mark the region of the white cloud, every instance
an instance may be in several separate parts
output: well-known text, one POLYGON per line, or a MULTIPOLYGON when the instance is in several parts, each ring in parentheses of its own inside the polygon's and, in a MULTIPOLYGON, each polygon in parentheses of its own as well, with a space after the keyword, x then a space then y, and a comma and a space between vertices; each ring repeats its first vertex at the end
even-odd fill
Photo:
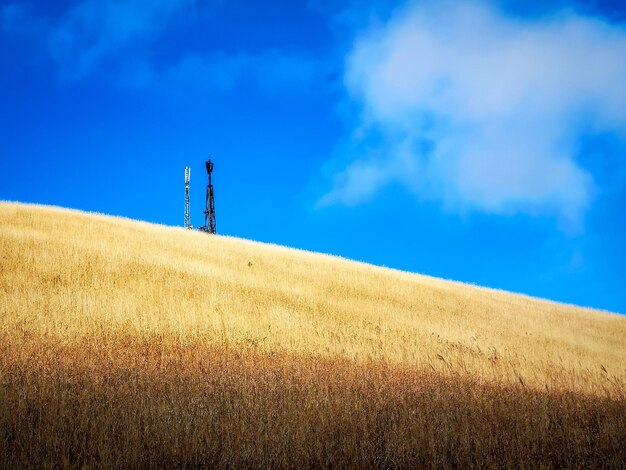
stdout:
POLYGON ((586 132, 606 131, 626 134, 626 28, 566 11, 543 19, 514 19, 482 2, 416 2, 396 12, 388 23, 358 36, 345 62, 345 82, 347 93, 361 107, 352 138, 356 160, 335 178, 333 189, 319 201, 324 204, 353 204, 370 199, 386 185, 397 180, 422 197, 435 198, 456 209, 506 214, 517 212, 554 215, 570 224, 579 224, 596 191, 592 176, 576 162, 580 141, 586 132), (376 140, 376 160, 371 159, 372 140, 376 140))
POLYGON ((63 77, 67 79, 79 79, 90 73, 98 64, 115 54, 119 49, 143 41, 152 39, 164 30, 170 20, 177 12, 190 5, 190 0, 83 0, 66 12, 59 22, 52 26, 49 36, 49 50, 59 66, 63 77))

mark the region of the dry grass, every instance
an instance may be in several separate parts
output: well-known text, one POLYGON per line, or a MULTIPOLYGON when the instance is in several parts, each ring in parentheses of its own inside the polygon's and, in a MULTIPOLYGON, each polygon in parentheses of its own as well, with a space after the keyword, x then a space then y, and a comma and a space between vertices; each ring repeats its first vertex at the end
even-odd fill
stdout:
POLYGON ((626 317, 360 264, 336 258, 218 236, 59 209, 1 203, 0 214, 0 466, 173 466, 362 466, 590 466, 621 467, 626 460, 626 317))

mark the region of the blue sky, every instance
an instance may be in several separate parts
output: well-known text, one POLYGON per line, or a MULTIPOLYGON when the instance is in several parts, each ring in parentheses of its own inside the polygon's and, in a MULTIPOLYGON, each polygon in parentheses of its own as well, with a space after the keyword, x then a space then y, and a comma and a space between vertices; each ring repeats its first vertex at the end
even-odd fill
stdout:
POLYGON ((203 162, 210 154, 215 162, 216 215, 219 233, 291 246, 416 272, 626 313, 626 5, 606 1, 568 2, 338 1, 98 0, 14 1, 0 3, 0 199, 58 205, 175 225, 183 225, 183 169, 192 166, 192 223, 202 225, 205 184, 203 162))

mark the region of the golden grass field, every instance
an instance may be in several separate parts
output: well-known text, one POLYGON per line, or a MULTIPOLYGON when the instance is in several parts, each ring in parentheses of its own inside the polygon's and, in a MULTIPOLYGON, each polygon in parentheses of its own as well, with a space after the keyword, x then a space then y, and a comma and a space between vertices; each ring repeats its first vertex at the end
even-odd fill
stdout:
POLYGON ((13 203, 0 203, 0 468, 79 466, 98 467, 433 467, 595 467, 624 468, 626 464, 626 317, 363 264, 334 257, 249 241, 70 210, 13 203))

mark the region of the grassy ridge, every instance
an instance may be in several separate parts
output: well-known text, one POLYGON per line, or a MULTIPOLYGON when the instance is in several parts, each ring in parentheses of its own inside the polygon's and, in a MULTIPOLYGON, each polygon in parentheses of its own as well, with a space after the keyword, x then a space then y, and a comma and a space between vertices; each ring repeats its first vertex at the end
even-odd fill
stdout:
POLYGON ((26 464, 117 465, 317 466, 512 465, 534 462, 549 466, 619 466, 624 460, 626 401, 626 320, 621 316, 375 267, 322 255, 120 219, 50 208, 1 203, 0 216, 0 467, 26 464))

